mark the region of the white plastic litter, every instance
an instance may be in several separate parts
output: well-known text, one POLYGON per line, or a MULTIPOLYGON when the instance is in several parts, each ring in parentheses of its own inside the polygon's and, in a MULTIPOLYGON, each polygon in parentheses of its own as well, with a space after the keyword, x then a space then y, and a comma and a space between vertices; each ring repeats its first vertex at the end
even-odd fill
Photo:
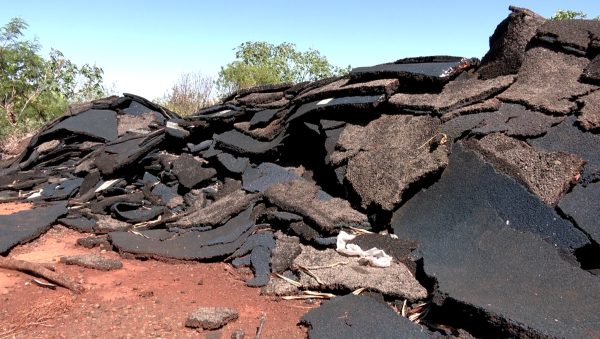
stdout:
POLYGON ((336 252, 350 256, 358 256, 366 260, 370 266, 383 268, 391 266, 392 257, 388 255, 382 250, 374 247, 366 251, 356 244, 348 244, 348 241, 352 240, 357 236, 341 231, 340 232, 337 237, 336 245, 337 245, 336 252))
POLYGON ((36 191, 34 192, 25 199, 29 200, 38 198, 42 196, 42 189, 38 190, 40 191, 36 191))
POLYGON ((112 179, 114 180, 109 180, 105 182, 103 182, 97 189, 96 187, 95 193, 100 192, 107 189, 120 180, 121 179, 112 179))
POLYGON ((333 100, 335 99, 333 98, 327 98, 329 99, 324 99, 320 101, 316 104, 318 106, 325 105, 329 103, 333 100))

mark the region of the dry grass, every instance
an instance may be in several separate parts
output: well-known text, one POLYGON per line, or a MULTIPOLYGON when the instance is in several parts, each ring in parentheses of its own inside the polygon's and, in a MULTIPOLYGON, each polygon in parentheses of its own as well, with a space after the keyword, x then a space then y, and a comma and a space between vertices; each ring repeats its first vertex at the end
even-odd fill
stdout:
POLYGON ((0 328, 0 339, 11 338, 16 337, 19 333, 30 329, 34 327, 49 326, 48 322, 65 314, 65 312, 71 308, 73 304, 73 296, 64 295, 55 299, 49 300, 32 305, 32 307, 26 310, 21 310, 12 315, 12 316, 7 327, 0 328))
POLYGON ((3 159, 8 159, 16 156, 23 152, 29 143, 30 140, 35 133, 33 131, 28 133, 16 133, 12 134, 4 139, 0 141, 0 153, 3 159))

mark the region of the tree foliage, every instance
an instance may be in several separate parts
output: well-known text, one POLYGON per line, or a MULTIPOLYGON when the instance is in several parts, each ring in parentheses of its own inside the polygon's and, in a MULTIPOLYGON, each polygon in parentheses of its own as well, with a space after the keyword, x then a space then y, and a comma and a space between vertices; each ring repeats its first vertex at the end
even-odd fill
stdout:
POLYGON ((86 64, 81 66, 76 65, 64 56, 60 51, 52 49, 48 57, 44 58, 40 54, 41 45, 35 40, 23 40, 23 33, 28 27, 27 23, 21 18, 12 18, 0 31, 0 133, 6 134, 8 130, 27 129, 32 125, 38 125, 62 113, 68 104, 93 99, 104 95, 105 91, 102 85, 103 70, 99 67, 86 64))
POLYGON ((341 68, 331 65, 325 56, 321 55, 319 51, 312 49, 302 52, 297 50, 295 44, 287 43, 276 45, 265 42, 245 42, 234 49, 236 60, 221 68, 217 82, 218 89, 223 95, 242 88, 246 88, 258 85, 284 83, 296 83, 304 81, 312 81, 348 72, 350 68, 341 68))
POLYGON ((205 76, 200 72, 195 73, 185 73, 180 76, 171 89, 163 98, 159 100, 162 105, 179 114, 184 115, 188 115, 196 112, 203 108, 216 103, 213 91, 214 89, 214 80, 209 77, 205 76))
MULTIPOLYGON (((581 19, 585 19, 587 18, 587 14, 583 12, 578 11, 566 10, 559 9, 554 15, 549 18, 552 20, 562 20, 581 19)), ((599 20, 600 20, 600 16, 599 16, 594 19, 599 20)))

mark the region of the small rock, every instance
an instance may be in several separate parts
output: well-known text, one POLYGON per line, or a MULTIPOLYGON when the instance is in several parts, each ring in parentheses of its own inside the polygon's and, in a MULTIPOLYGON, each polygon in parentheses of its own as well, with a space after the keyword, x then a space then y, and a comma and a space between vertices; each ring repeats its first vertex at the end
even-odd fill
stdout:
POLYGON ((88 268, 106 271, 122 268, 123 265, 121 261, 112 259, 105 258, 101 256, 94 254, 82 254, 84 255, 67 256, 61 257, 60 261, 68 265, 77 265, 88 268))
POLYGON ((237 319, 239 315, 238 311, 232 308, 214 307, 200 307, 190 314, 185 324, 186 327, 195 328, 201 328, 205 330, 213 330, 218 329, 230 322, 237 319))
POLYGON ((77 239, 77 245, 87 248, 93 248, 99 246, 105 248, 110 248, 110 244, 108 241, 106 236, 101 236, 99 237, 95 236, 91 236, 89 237, 88 237, 77 239))
POLYGON ((207 339, 220 339, 222 337, 222 333, 219 331, 213 331, 215 332, 210 332, 206 334, 204 338, 207 339))
POLYGON ((245 334, 243 330, 241 329, 239 329, 235 331, 231 334, 231 339, 243 339, 245 336, 245 334))

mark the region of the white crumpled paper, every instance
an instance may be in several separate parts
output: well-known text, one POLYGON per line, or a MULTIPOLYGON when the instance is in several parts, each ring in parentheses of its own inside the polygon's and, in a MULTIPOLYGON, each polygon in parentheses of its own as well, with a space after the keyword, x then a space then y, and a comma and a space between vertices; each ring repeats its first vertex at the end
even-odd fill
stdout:
POLYGON ((392 261, 392 257, 388 255, 382 250, 374 247, 366 251, 359 246, 355 244, 348 244, 347 242, 355 238, 356 235, 349 234, 341 230, 339 234, 338 234, 336 243, 337 247, 336 249, 338 253, 350 256, 358 256, 366 260, 371 266, 384 268, 390 266, 392 261))

